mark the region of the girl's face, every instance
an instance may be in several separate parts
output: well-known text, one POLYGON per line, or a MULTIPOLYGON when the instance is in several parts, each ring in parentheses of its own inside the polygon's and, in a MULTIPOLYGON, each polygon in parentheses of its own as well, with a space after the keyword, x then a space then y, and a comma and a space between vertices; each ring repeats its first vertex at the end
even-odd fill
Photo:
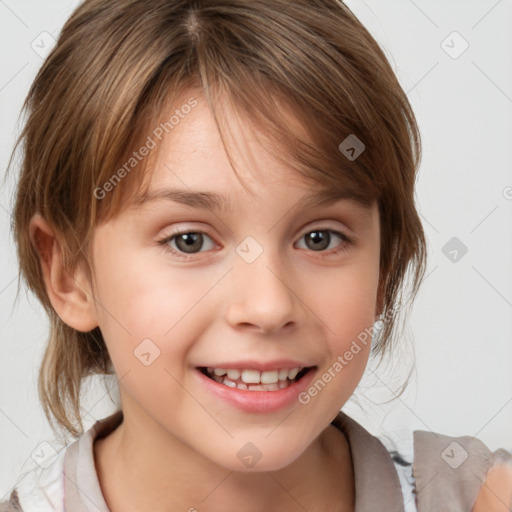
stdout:
POLYGON ((197 104, 162 141, 157 141, 149 198, 143 205, 132 205, 115 218, 97 228, 93 244, 95 314, 118 376, 126 429, 149 449, 150 445, 168 453, 190 453, 236 471, 277 470, 296 460, 329 424, 353 392, 365 370, 370 348, 369 332, 375 322, 380 248, 378 204, 367 207, 345 198, 320 205, 322 189, 318 184, 306 183, 298 174, 272 159, 258 142, 249 124, 226 111, 236 149, 232 152, 245 187, 234 174, 205 101, 196 95, 197 104))

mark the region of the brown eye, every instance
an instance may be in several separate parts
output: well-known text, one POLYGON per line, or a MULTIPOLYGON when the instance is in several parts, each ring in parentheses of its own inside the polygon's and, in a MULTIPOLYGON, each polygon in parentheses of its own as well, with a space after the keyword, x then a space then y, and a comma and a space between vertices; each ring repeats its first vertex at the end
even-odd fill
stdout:
POLYGON ((325 230, 315 230, 305 235, 306 246, 313 250, 325 250, 329 246, 331 238, 329 231, 325 230))
POLYGON ((349 243, 350 241, 347 236, 340 232, 329 229, 315 229, 303 235, 301 239, 305 241, 305 248, 317 252, 324 251, 327 249, 336 249, 349 243))
POLYGON ((202 232, 187 231, 175 233, 159 241, 158 243, 165 246, 173 254, 177 256, 183 256, 196 254, 214 248, 215 244, 209 236, 202 232))
POLYGON ((203 242, 203 237, 201 233, 185 233, 183 234, 177 235, 174 237, 176 246, 179 250, 188 253, 194 253, 201 249, 203 242))

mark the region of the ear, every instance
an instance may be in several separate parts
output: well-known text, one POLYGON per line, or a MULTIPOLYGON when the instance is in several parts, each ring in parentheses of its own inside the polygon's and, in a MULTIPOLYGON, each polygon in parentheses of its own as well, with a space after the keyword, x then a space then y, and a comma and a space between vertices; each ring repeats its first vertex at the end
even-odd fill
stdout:
POLYGON ((47 293, 53 307, 60 318, 69 326, 79 331, 88 332, 98 326, 94 304, 91 284, 83 264, 79 265, 73 275, 69 274, 63 267, 62 250, 54 231, 42 217, 37 212, 31 219, 29 226, 29 233, 31 241, 38 254, 47 293))

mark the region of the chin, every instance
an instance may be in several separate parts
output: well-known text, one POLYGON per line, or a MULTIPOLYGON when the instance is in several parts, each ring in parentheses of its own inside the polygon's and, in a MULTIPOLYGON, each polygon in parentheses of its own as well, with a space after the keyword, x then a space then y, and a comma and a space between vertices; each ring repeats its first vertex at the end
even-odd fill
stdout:
POLYGON ((271 444, 259 450, 255 444, 248 442, 237 448, 235 457, 232 456, 232 452, 220 454, 212 460, 221 466, 231 471, 242 473, 256 473, 277 471, 287 467, 298 459, 304 451, 304 447, 296 447, 296 449, 291 448, 285 452, 281 449, 278 449, 271 444))

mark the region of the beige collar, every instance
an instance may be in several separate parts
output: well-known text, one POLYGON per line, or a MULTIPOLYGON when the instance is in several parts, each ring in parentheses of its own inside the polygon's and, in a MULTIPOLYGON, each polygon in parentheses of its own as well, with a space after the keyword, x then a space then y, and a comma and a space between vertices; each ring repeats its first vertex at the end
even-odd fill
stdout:
POLYGON ((331 423, 345 433, 348 440, 351 452, 355 478, 355 512, 374 512, 378 510, 382 511, 399 512, 404 510, 403 496, 399 479, 392 459, 388 451, 378 438, 372 435, 358 423, 341 411, 331 423))

